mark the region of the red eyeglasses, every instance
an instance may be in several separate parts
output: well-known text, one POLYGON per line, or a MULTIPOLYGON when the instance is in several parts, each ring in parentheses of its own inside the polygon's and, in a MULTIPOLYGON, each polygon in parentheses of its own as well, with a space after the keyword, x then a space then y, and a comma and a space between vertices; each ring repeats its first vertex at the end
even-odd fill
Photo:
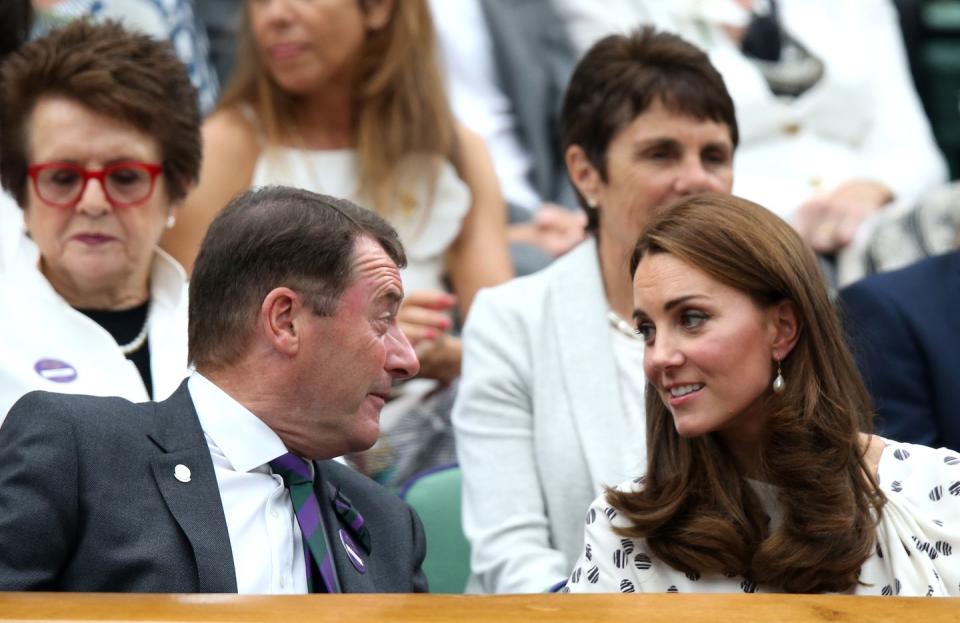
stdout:
POLYGON ((162 166, 158 164, 134 161, 124 161, 106 166, 99 170, 89 170, 72 163, 52 162, 29 165, 26 172, 33 182, 34 190, 40 199, 53 206, 63 208, 73 208, 80 200, 90 179, 96 179, 100 184, 106 198, 112 207, 119 208, 134 207, 148 200, 153 193, 157 176, 163 171, 162 166))

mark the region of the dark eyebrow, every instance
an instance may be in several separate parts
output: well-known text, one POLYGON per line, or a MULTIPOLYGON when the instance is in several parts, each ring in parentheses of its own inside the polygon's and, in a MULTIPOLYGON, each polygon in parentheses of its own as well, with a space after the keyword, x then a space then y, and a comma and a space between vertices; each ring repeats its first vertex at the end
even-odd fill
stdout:
MULTIPOLYGON (((668 311, 690 300, 701 298, 706 298, 704 295, 694 294, 679 297, 671 300, 664 304, 664 311, 668 311)), ((647 314, 643 310, 635 309, 633 315, 634 320, 638 320, 642 318, 646 318, 647 314)))

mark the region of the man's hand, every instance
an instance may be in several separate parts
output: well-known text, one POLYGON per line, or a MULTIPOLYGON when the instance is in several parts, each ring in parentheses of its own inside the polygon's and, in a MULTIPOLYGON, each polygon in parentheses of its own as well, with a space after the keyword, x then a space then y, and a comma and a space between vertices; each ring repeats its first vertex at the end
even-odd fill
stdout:
POLYGON ((871 180, 850 180, 837 187, 831 192, 815 197, 799 207, 793 219, 793 224, 802 237, 819 253, 833 253, 850 244, 863 221, 874 214, 893 199, 893 193, 882 183, 871 180))

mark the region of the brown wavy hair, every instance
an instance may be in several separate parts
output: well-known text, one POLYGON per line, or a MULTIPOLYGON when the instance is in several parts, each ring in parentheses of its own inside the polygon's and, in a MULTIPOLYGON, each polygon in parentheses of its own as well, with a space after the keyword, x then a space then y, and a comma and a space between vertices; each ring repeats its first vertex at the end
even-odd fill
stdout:
MULTIPOLYGON (((438 155, 459 165, 454 118, 447 100, 436 50, 436 39, 431 16, 426 0, 393 0, 392 12, 387 24, 382 28, 368 33, 361 52, 358 81, 353 88, 353 120, 359 169, 358 189, 368 197, 379 212, 385 213, 397 183, 397 164, 407 155, 418 153, 438 155)), ((218 108, 227 109, 245 104, 252 106, 264 129, 268 142, 275 143, 298 132, 292 120, 300 98, 284 92, 268 73, 257 51, 247 9, 243 11, 238 35, 237 62, 232 78, 225 90, 218 108)), ((371 4, 386 0, 356 0, 363 11, 371 4)), ((436 170, 423 171, 431 179, 435 178, 436 170)))
POLYGON ((680 201, 654 218, 641 236, 632 259, 632 273, 646 254, 669 253, 715 279, 750 296, 762 308, 787 300, 794 303, 799 323, 799 338, 782 366, 787 383, 783 393, 768 392, 765 407, 769 417, 761 444, 760 478, 778 487, 784 522, 771 532, 759 501, 719 437, 714 433, 686 440, 677 434, 672 416, 649 382, 646 397, 648 465, 642 488, 636 492, 607 491, 607 500, 633 524, 617 531, 624 536, 646 539, 652 552, 670 566, 687 574, 739 574, 754 582, 789 592, 843 592, 856 585, 860 567, 874 550, 876 524, 885 499, 865 461, 859 432, 870 431, 872 412, 869 396, 849 351, 813 253, 790 226, 760 205, 728 195, 704 194, 680 201))

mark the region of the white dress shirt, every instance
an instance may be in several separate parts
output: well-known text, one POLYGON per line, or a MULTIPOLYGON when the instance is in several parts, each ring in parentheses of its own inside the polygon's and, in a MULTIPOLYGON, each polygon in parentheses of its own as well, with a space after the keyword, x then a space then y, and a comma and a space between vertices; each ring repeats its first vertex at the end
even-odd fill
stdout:
POLYGON ((290 496, 280 476, 273 474, 268 462, 288 452, 282 440, 260 419, 199 373, 194 372, 188 382, 188 388, 210 451, 226 519, 236 573, 238 594, 307 593, 307 584, 302 535, 294 513, 290 496))

